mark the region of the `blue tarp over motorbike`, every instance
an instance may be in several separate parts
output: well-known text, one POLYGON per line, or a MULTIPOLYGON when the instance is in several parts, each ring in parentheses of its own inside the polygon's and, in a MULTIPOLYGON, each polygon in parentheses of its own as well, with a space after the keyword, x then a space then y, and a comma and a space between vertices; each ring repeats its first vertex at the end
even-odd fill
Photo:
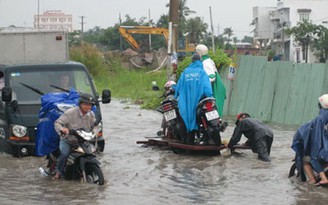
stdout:
POLYGON ((180 112, 186 126, 188 132, 199 129, 196 121, 196 111, 197 105, 202 96, 210 97, 213 95, 211 86, 209 78, 203 68, 203 65, 201 61, 195 61, 188 66, 183 72, 180 77, 177 84, 175 94, 175 98, 179 98, 178 100, 178 104, 180 112))
POLYGON ((57 120, 61 114, 70 108, 78 105, 79 94, 76 90, 72 89, 69 93, 63 92, 54 93, 50 93, 46 94, 41 97, 41 108, 39 114, 39 121, 37 127, 37 134, 36 139, 35 152, 36 156, 44 156, 54 151, 58 148, 59 144, 59 136, 55 130, 54 125, 55 120, 57 120))

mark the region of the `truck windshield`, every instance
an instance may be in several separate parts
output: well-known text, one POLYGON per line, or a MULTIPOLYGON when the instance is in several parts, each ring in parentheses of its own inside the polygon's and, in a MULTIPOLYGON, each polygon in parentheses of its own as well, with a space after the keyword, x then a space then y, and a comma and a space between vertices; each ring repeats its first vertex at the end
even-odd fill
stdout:
POLYGON ((9 85, 12 89, 13 93, 12 96, 13 100, 17 100, 19 104, 41 104, 41 95, 51 92, 67 92, 73 88, 79 91, 89 93, 95 96, 95 92, 93 84, 86 71, 82 70, 51 70, 41 69, 35 70, 21 69, 21 70, 9 73, 9 85))

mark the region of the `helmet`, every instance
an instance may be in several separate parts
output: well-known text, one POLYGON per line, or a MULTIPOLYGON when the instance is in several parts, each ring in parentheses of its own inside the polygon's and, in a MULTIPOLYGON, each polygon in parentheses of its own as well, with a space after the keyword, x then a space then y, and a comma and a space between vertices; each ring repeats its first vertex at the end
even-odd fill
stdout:
POLYGON ((236 116, 237 120, 238 120, 244 116, 249 117, 251 116, 247 113, 242 112, 236 115, 238 116, 236 116))
POLYGON ((201 60, 201 56, 199 54, 195 53, 196 54, 193 54, 192 58, 192 62, 199 60, 201 60))
POLYGON ((328 94, 325 94, 319 97, 319 103, 321 107, 321 108, 326 109, 328 109, 328 94))
POLYGON ((90 94, 86 93, 82 93, 80 94, 79 103, 78 101, 79 105, 82 103, 86 103, 94 105, 95 103, 94 97, 90 94))
POLYGON ((204 44, 200 44, 196 46, 196 53, 197 53, 201 56, 207 55, 208 54, 208 50, 207 46, 203 45, 204 44))
POLYGON ((164 89, 167 90, 171 89, 172 87, 172 86, 176 85, 175 81, 167 81, 165 85, 164 84, 164 89))
POLYGON ((249 117, 251 116, 247 113, 242 112, 238 114, 237 113, 236 120, 235 124, 237 125, 239 121, 239 119, 249 117))

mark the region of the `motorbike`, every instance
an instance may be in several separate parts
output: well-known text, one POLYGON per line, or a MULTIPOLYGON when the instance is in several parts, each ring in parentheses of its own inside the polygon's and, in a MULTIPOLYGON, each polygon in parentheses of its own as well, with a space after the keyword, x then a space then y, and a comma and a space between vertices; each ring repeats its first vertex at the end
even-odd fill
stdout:
MULTIPOLYGON (((91 183, 100 185, 104 185, 104 177, 102 171, 100 167, 100 162, 96 159, 96 155, 97 150, 95 146, 92 142, 96 137, 96 134, 79 129, 77 130, 70 130, 70 134, 77 137, 77 143, 72 146, 72 150, 67 160, 65 168, 64 177, 67 180, 80 180, 83 182, 91 183)), ((47 156, 48 163, 47 164, 47 169, 40 167, 39 170, 43 175, 48 176, 55 175, 57 160, 60 154, 59 150, 52 153, 47 156)))
POLYGON ((209 97, 201 99, 197 106, 196 117, 197 122, 199 126, 199 130, 192 134, 187 133, 185 125, 183 120, 179 112, 177 99, 174 98, 174 88, 175 82, 169 81, 164 85, 165 90, 164 94, 161 96, 165 99, 161 102, 161 106, 156 110, 163 114, 162 127, 164 129, 160 132, 163 136, 163 139, 171 140, 175 140, 180 143, 184 144, 199 145, 206 145, 213 144, 218 146, 222 145, 221 140, 220 132, 224 131, 228 125, 228 122, 223 122, 218 113, 215 100, 213 97, 209 97))
MULTIPOLYGON (((308 179, 307 178, 304 171, 303 167, 298 167, 295 159, 293 159, 293 162, 289 170, 288 178, 295 177, 301 181, 304 182, 308 179)), ((328 164, 325 164, 324 169, 325 174, 328 178, 328 164)), ((315 173, 316 180, 317 182, 320 181, 320 178, 318 173, 315 173)))
POLYGON ((201 99, 197 106, 196 113, 196 120, 199 126, 199 129, 197 133, 196 131, 196 135, 192 135, 190 140, 195 144, 201 144, 205 145, 212 144, 219 146, 222 145, 221 140, 220 132, 224 132, 224 131, 228 125, 228 123, 227 122, 223 122, 218 113, 215 99, 212 97, 207 97, 202 99, 201 99))
POLYGON ((163 114, 162 125, 161 124, 162 129, 163 139, 169 140, 173 140, 182 141, 183 138, 186 134, 185 128, 182 117, 181 116, 179 112, 177 99, 174 98, 174 90, 170 89, 163 94, 164 99, 161 103, 161 106, 156 110, 163 114))

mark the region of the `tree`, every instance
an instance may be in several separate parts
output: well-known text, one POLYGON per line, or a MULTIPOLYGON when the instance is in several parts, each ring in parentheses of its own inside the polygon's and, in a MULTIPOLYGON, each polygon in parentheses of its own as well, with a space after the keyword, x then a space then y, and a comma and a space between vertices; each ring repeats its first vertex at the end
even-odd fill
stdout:
POLYGON ((204 22, 203 18, 197 17, 193 18, 191 18, 187 20, 186 27, 186 33, 188 33, 189 37, 189 42, 194 43, 198 43, 202 40, 201 39, 205 37, 204 34, 206 34, 206 31, 208 27, 209 26, 205 23, 204 22))
POLYGON ((315 37, 313 42, 314 54, 319 60, 319 62, 324 63, 328 60, 328 29, 325 27, 321 25, 320 25, 316 27, 316 31, 313 33, 317 36, 315 37))
POLYGON ((158 27, 164 28, 168 28, 169 21, 169 17, 168 14, 162 14, 159 19, 156 25, 158 27))
POLYGON ((233 40, 234 45, 235 44, 238 42, 238 38, 237 37, 233 37, 232 42, 233 40))
POLYGON ((311 43, 312 42, 314 37, 314 33, 316 29, 316 25, 313 24, 306 20, 304 20, 297 23, 297 26, 291 27, 293 28, 288 28, 285 30, 287 34, 291 35, 293 36, 296 43, 302 47, 303 56, 303 60, 304 58, 306 63, 307 62, 308 56, 308 48, 311 43))
POLYGON ((305 59, 307 63, 308 50, 308 47, 311 46, 312 50, 313 51, 315 56, 319 59, 320 62, 324 62, 327 60, 328 52, 328 29, 321 25, 316 25, 306 20, 303 21, 299 22, 298 21, 297 26, 285 30, 287 34, 291 35, 293 36, 296 43, 302 47, 303 55, 303 59, 305 59))
POLYGON ((228 44, 230 44, 231 38, 232 34, 233 36, 233 31, 231 27, 229 28, 225 28, 223 34, 224 35, 228 36, 227 37, 228 44))
MULTIPOLYGON (((216 50, 225 48, 224 47, 224 39, 222 35, 218 35, 220 36, 214 36, 214 43, 216 47, 215 51, 216 50)), ((200 44, 201 43, 205 45, 212 45, 212 36, 211 38, 212 34, 210 33, 208 33, 205 38, 206 39, 201 39, 201 40, 200 44)))
POLYGON ((240 41, 242 42, 249 43, 253 44, 253 37, 248 36, 244 36, 244 38, 240 41))
MULTIPOLYGON (((178 10, 179 14, 179 37, 182 37, 183 33, 185 33, 186 24, 187 22, 187 18, 185 18, 191 14, 195 14, 196 12, 191 10, 190 8, 186 6, 187 4, 187 0, 179 0, 179 6, 178 10)), ((165 6, 169 7, 170 5, 169 3, 165 6)))

